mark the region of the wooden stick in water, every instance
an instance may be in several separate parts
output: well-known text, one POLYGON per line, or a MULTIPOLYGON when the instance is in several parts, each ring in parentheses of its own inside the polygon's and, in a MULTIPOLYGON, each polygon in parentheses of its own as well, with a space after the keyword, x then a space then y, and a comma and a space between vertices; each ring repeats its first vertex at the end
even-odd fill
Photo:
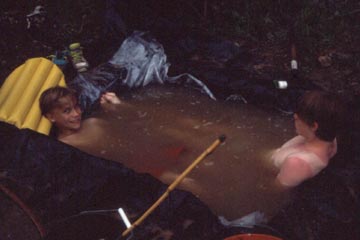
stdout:
POLYGON ((225 135, 222 135, 215 141, 196 159, 185 169, 181 175, 177 177, 174 181, 160 197, 146 212, 127 229, 122 233, 123 237, 130 233, 134 228, 142 223, 145 219, 147 217, 166 199, 171 191, 176 188, 177 185, 192 171, 194 167, 198 164, 207 156, 215 150, 221 143, 225 141, 226 138, 225 135))

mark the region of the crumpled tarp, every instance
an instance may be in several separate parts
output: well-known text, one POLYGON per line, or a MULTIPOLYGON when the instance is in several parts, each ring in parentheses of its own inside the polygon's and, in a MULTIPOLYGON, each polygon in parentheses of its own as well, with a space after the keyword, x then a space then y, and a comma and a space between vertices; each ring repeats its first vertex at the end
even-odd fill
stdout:
POLYGON ((97 107, 97 101, 102 93, 106 91, 112 91, 118 93, 125 89, 144 87, 151 83, 156 83, 160 84, 169 83, 173 83, 186 84, 198 88, 205 93, 211 98, 215 100, 216 98, 207 86, 201 81, 190 74, 185 73, 172 77, 168 76, 168 72, 170 64, 167 59, 163 46, 154 38, 148 33, 136 31, 125 39, 118 50, 108 62, 101 65, 88 72, 78 74, 68 85, 79 93, 79 103, 84 111, 90 111, 97 107))
POLYGON ((358 183, 360 179, 359 174, 359 169, 347 169, 355 175, 351 176, 343 170, 328 168, 321 172, 318 176, 301 185, 296 191, 290 204, 281 209, 279 212, 268 224, 276 229, 280 229, 285 239, 291 240, 314 239, 324 240, 331 239, 341 240, 344 239, 360 239, 360 231, 358 227, 360 223, 359 190, 358 183), (345 182, 350 178, 358 182, 345 182))
MULTIPOLYGON (((167 186, 148 174, 139 174, 121 164, 92 156, 49 137, 27 129, 20 130, 13 126, 6 123, 0 122, 0 183, 12 182, 11 186, 16 185, 16 193, 33 210, 50 233, 47 239, 95 239, 94 236, 101 238, 101 233, 112 239, 120 235, 125 228, 120 220, 104 214, 110 210, 122 207, 133 222, 145 212, 166 190, 167 186), (79 214, 84 211, 89 211, 91 214, 79 214), (102 214, 94 212, 99 210, 105 210, 102 214)), ((218 218, 197 198, 191 193, 175 189, 163 203, 140 225, 134 231, 133 239, 150 239, 160 232, 168 231, 174 235, 171 239, 221 239, 235 230, 226 228, 220 224, 218 218)))

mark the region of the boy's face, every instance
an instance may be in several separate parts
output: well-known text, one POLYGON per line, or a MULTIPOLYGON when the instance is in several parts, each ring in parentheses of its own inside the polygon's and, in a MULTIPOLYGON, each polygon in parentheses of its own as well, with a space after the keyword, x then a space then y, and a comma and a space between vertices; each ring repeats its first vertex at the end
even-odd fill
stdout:
POLYGON ((59 131, 76 131, 80 129, 81 125, 81 117, 82 113, 80 108, 77 103, 77 101, 74 97, 70 96, 66 96, 59 99, 59 103, 57 107, 56 107, 47 114, 46 115, 47 118, 58 127, 59 131))

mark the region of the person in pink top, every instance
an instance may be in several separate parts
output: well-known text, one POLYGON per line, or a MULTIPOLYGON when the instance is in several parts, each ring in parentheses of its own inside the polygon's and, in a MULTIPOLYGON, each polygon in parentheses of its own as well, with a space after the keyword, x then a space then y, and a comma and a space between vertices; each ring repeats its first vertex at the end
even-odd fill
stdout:
POLYGON ((283 187, 294 187, 306 180, 315 176, 329 164, 329 160, 337 153, 337 141, 336 137, 342 126, 342 117, 344 108, 340 100, 333 94, 320 91, 309 91, 304 94, 299 101, 297 109, 294 114, 295 128, 298 135, 288 141, 275 151, 271 157, 275 166, 279 169, 276 179, 277 184, 279 184, 283 187))

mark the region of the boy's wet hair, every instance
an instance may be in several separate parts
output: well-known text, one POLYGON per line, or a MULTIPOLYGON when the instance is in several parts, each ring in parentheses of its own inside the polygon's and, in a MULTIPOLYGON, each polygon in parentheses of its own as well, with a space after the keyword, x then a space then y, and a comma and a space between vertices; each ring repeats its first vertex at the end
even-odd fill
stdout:
POLYGON ((322 91, 309 91, 304 94, 300 99, 297 106, 296 112, 300 119, 302 120, 310 126, 317 122, 318 128, 315 133, 318 138, 325 141, 333 141, 343 126, 343 122, 344 106, 339 97, 335 94, 322 91))
POLYGON ((68 96, 76 98, 76 92, 73 90, 69 88, 57 86, 53 87, 46 90, 42 93, 40 98, 39 101, 40 108, 42 115, 44 115, 50 112, 55 108, 59 106, 60 103, 59 100, 60 99, 68 96))

